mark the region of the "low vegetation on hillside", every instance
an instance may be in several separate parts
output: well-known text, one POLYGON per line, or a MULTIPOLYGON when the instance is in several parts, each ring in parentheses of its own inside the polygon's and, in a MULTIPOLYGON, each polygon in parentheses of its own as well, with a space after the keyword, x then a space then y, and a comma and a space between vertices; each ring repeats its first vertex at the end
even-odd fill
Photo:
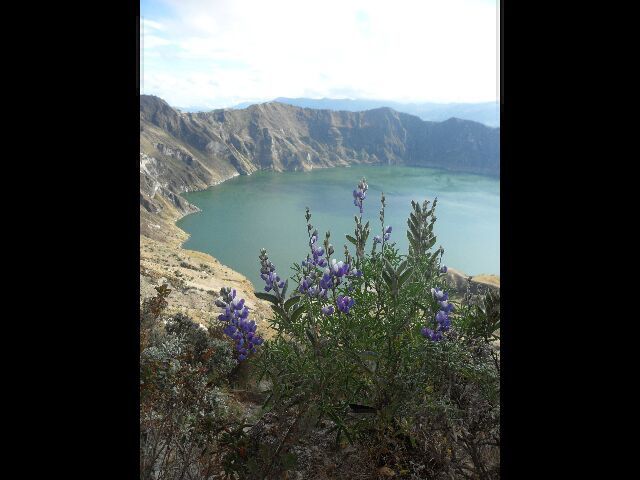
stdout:
POLYGON ((168 286, 158 286, 156 295, 142 302, 141 315, 141 479, 250 479, 311 478, 316 479, 439 478, 499 479, 500 360, 499 345, 500 311, 499 289, 468 293, 455 302, 452 297, 434 230, 436 202, 413 203, 408 222, 409 252, 400 252, 393 241, 393 226, 385 224, 385 198, 382 194, 378 228, 362 221, 362 214, 367 205, 367 182, 363 178, 353 192, 356 228, 339 255, 329 231, 321 236, 306 209, 309 255, 291 268, 293 273, 287 280, 269 259, 267 248, 258 257, 264 288, 256 296, 271 303, 270 327, 278 333, 264 338, 243 298, 232 288, 223 288, 214 300, 221 314, 207 329, 181 314, 165 314, 168 286))

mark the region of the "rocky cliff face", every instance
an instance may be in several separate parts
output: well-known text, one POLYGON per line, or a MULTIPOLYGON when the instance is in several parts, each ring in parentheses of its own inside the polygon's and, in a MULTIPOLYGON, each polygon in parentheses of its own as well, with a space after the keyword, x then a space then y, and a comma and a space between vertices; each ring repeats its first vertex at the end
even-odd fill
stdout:
POLYGON ((153 96, 140 96, 140 156, 141 212, 162 218, 179 217, 196 209, 178 196, 182 192, 205 188, 237 175, 250 174, 258 170, 292 171, 352 164, 374 164, 436 167, 450 170, 499 176, 500 167, 499 150, 499 130, 471 121, 452 119, 442 122, 430 122, 386 108, 355 112, 308 109, 274 102, 252 106, 242 110, 219 110, 197 113, 183 113, 174 109, 161 99, 153 96))
POLYGON ((499 131, 474 122, 453 119, 440 123, 423 121, 416 117, 384 108, 361 112, 350 112, 308 109, 274 102, 252 106, 243 110, 216 110, 205 113, 183 113, 174 109, 161 99, 153 96, 140 96, 140 162, 141 298, 154 294, 153 286, 168 282, 173 290, 168 302, 171 310, 180 311, 205 324, 219 315, 213 301, 221 285, 234 287, 266 318, 270 311, 268 305, 253 295, 253 287, 248 280, 207 255, 180 249, 187 235, 175 226, 176 219, 198 210, 181 197, 180 193, 206 188, 238 175, 250 174, 258 170, 304 170, 353 164, 376 164, 429 166, 453 170, 493 175, 499 175, 499 131))

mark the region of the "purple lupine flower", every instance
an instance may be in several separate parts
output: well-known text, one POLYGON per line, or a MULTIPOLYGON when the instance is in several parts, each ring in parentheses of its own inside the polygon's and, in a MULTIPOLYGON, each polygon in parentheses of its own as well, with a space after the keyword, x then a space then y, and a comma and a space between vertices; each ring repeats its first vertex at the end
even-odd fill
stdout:
POLYGON ((449 330, 451 326, 451 321, 449 317, 447 316, 443 321, 443 322, 439 324, 439 330, 445 332, 449 331, 449 330))
POLYGON ((242 310, 244 305, 245 300, 243 299, 234 298, 231 303, 231 304, 235 310, 242 310))
POLYGON ((351 276, 359 277, 358 278, 363 276, 363 272, 361 270, 357 270, 355 267, 350 273, 351 276))
POLYGON ((377 235, 375 235, 373 240, 375 245, 376 244, 382 243, 382 239, 381 236, 377 235))
POLYGON ((448 301, 448 293, 436 287, 431 289, 432 294, 440 307, 440 310, 436 313, 435 318, 436 328, 433 330, 427 327, 422 327, 421 334, 431 341, 440 341, 443 337, 443 332, 449 331, 451 327, 451 320, 449 315, 454 309, 453 304, 448 301))
POLYGON ((366 193, 368 189, 368 186, 364 177, 363 177, 361 181, 359 182, 357 190, 353 190, 354 206, 358 207, 361 214, 363 213, 363 201, 366 197, 366 193))
POLYGON ((439 310, 436 315, 435 318, 435 319, 438 324, 442 324, 443 322, 447 320, 448 316, 447 313, 442 310, 439 310))
POLYGON ((346 264, 342 261, 338 261, 335 259, 331 259, 331 265, 330 274, 338 278, 342 277, 349 271, 350 265, 346 264))
POLYGON ((307 257, 306 265, 315 266, 319 266, 323 267, 326 263, 326 259, 322 258, 325 254, 325 249, 317 245, 317 231, 314 231, 309 243, 312 253, 312 257, 307 257))
POLYGON ((319 288, 322 290, 326 290, 331 289, 334 285, 333 278, 331 274, 331 270, 328 268, 326 268, 324 273, 319 283, 319 288))
POLYGON ((304 268, 304 272, 298 287, 298 291, 312 298, 322 298, 327 299, 329 290, 333 290, 341 284, 344 280, 354 276, 358 277, 362 276, 362 272, 354 268, 347 262, 335 259, 333 259, 329 262, 327 256, 330 256, 334 251, 333 246, 326 241, 324 248, 318 246, 318 233, 315 229, 309 239, 309 243, 311 250, 311 254, 301 263, 304 268))
POLYGON ((436 288, 431 288, 431 292, 436 299, 436 300, 440 301, 444 301, 448 300, 448 293, 447 293, 440 289, 436 288))
POLYGON ((452 312, 454 309, 454 305, 448 301, 444 300, 446 301, 439 302, 439 304, 443 312, 444 311, 446 313, 452 312))
POLYGON ((334 312, 335 311, 333 306, 325 306, 327 307, 323 307, 321 310, 324 315, 331 316, 334 312))
POLYGON ((309 276, 305 276, 301 282, 298 288, 300 292, 304 294, 307 293, 312 286, 312 280, 309 276))
POLYGON ((260 273, 261 278, 265 281, 266 285, 263 289, 267 292, 274 290, 276 296, 280 297, 280 292, 278 289, 284 288, 285 283, 276 272, 274 264, 269 259, 266 253, 266 249, 261 249, 261 253, 259 257, 261 265, 260 273))
POLYGON ((436 315, 435 319, 437 326, 436 330, 445 332, 449 330, 451 325, 451 321, 448 315, 448 311, 443 310, 439 310, 436 315))
POLYGON ((448 269, 446 265, 443 265, 440 269, 440 273, 445 274, 447 273, 448 269))
POLYGON ((423 327, 421 331, 422 335, 431 341, 439 341, 442 339, 442 335, 440 331, 435 331, 426 327, 423 327))
POLYGON ((346 314, 348 314, 350 310, 353 306, 355 303, 354 299, 348 296, 343 296, 339 295, 337 299, 337 306, 339 310, 346 314))
POLYGON ((257 326, 253 320, 249 320, 249 309, 245 304, 245 300, 241 299, 236 296, 236 291, 224 287, 221 291, 222 300, 216 301, 216 305, 225 310, 219 317, 219 320, 227 324, 223 330, 224 334, 234 340, 239 362, 244 361, 252 353, 256 351, 255 346, 259 345, 263 342, 262 338, 255 333, 257 326))

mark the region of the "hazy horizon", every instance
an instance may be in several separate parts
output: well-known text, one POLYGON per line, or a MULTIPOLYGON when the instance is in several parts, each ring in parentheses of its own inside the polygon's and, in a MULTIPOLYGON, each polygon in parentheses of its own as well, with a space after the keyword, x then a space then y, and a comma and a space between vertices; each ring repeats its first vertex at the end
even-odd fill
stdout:
POLYGON ((380 0, 326 1, 321 4, 284 0, 261 2, 256 0, 141 0, 141 93, 159 96, 177 108, 230 108, 241 103, 260 103, 280 97, 290 98, 372 100, 404 103, 467 104, 495 102, 499 101, 499 7, 495 0, 426 0, 421 2, 400 0, 392 4, 380 0))
MULTIPOLYGON (((277 97, 271 98, 247 100, 236 103, 232 105, 226 105, 214 108, 221 109, 238 108, 243 105, 256 104, 272 102, 282 99, 294 100, 335 101, 370 102, 374 102, 394 104, 415 105, 423 105, 427 104, 438 105, 472 105, 495 104, 499 103, 499 100, 494 100, 479 102, 440 102, 425 100, 427 101, 406 101, 402 102, 388 99, 372 98, 351 98, 345 97, 341 98, 335 97, 287 97, 282 95, 277 97)), ((180 109, 210 108, 202 105, 175 105, 168 102, 172 107, 180 109)))

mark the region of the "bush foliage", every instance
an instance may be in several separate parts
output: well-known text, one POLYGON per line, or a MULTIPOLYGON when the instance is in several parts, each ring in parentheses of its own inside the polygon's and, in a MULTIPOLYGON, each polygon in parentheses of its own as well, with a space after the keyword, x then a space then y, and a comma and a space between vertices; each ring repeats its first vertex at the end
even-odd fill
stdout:
POLYGON ((427 435, 429 442, 439 435, 462 449, 446 448, 444 456, 422 451, 432 457, 433 471, 451 469, 459 474, 488 478, 497 475, 496 448, 499 441, 499 356, 493 343, 499 326, 499 298, 493 293, 471 305, 469 301, 456 304, 447 300, 445 276, 446 268, 440 264, 444 249, 435 247, 436 239, 434 232, 436 200, 413 204, 408 223, 409 253, 402 254, 390 240, 392 229, 384 224, 385 195, 380 212, 380 233, 367 249, 371 225, 362 221, 362 192, 366 193, 366 182, 363 178, 354 194, 361 215, 355 217, 355 232, 347 238, 356 252, 353 258, 345 244, 343 261, 336 262, 329 232, 319 253, 316 245, 318 233, 310 222, 310 211, 306 215, 311 255, 303 262, 293 266, 293 281, 303 286, 286 298, 281 292, 256 294, 272 302, 274 314, 270 323, 279 335, 266 343, 259 361, 261 373, 273 385, 266 403, 273 408, 290 409, 295 406, 297 418, 311 417, 315 423, 328 418, 334 423, 336 442, 344 435, 349 442, 375 438, 375 442, 382 445, 399 434, 405 435, 415 452, 420 436, 427 435), (334 276, 324 293, 322 281, 336 263, 342 263, 352 275, 334 276), (342 308, 341 301, 349 297, 350 309, 342 308), (458 461, 461 455, 470 462, 458 461))
POLYGON ((306 210, 309 256, 293 266, 290 279, 281 278, 264 248, 259 255, 261 275, 267 285, 255 295, 272 303, 273 314, 269 322, 276 335, 266 341, 257 335, 246 304, 231 289, 223 289, 216 303, 222 310, 220 322, 206 331, 181 314, 160 321, 168 289, 159 287, 157 296, 144 304, 141 310, 141 465, 144 478, 213 478, 214 464, 234 478, 275 478, 296 463, 292 447, 317 427, 328 422, 337 448, 346 442, 364 448, 378 467, 391 467, 403 478, 499 478, 500 359, 499 352, 500 305, 499 292, 449 298, 441 247, 436 247, 435 225, 437 200, 412 204, 407 233, 410 251, 401 253, 392 240, 393 228, 385 223, 385 196, 381 198, 379 234, 368 240, 373 227, 362 219, 368 187, 364 178, 353 193, 354 205, 358 208, 353 235, 348 235, 340 260, 327 231, 321 244, 318 231, 311 223, 311 211, 306 210), (224 390, 227 377, 239 362, 250 362, 257 381, 269 386, 264 395, 263 413, 288 419, 275 445, 251 441, 251 429, 228 414, 224 390))

